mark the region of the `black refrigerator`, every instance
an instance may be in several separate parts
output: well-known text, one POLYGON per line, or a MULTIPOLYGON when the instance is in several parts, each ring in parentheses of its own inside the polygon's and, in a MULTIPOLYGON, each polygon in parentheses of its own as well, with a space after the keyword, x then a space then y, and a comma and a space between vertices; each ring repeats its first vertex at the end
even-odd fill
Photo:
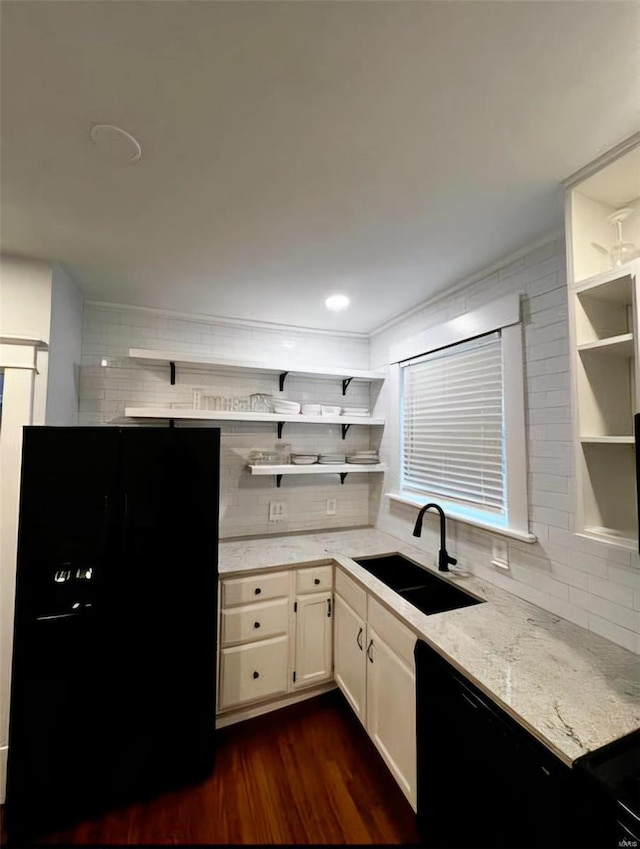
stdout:
POLYGON ((205 428, 28 427, 24 428, 7 781, 6 828, 10 841, 36 837, 89 816, 205 778, 211 771, 214 761, 219 473, 219 429, 205 428))

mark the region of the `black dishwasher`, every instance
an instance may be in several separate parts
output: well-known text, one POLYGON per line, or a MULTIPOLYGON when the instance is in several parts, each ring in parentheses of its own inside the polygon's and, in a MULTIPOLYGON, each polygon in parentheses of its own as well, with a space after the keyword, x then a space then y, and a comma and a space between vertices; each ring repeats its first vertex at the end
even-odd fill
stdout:
POLYGON ((574 771, 562 762, 423 641, 416 643, 417 812, 419 833, 425 846, 472 848, 478 847, 542 849, 614 846, 603 834, 603 826, 585 788, 576 784, 574 771))

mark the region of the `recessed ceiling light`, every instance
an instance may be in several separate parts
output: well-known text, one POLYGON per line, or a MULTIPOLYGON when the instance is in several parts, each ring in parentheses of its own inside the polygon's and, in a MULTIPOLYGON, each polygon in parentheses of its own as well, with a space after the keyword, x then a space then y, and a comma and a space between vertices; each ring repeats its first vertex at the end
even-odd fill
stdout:
POLYGON ((142 155, 141 145, 133 135, 121 128, 113 125, 103 124, 93 125, 90 131, 90 138, 98 151, 106 158, 114 162, 124 164, 130 164, 138 162, 142 155))
POLYGON ((330 296, 325 300, 325 304, 328 309, 334 311, 339 311, 344 310, 350 305, 350 299, 346 295, 340 294, 335 294, 330 296))

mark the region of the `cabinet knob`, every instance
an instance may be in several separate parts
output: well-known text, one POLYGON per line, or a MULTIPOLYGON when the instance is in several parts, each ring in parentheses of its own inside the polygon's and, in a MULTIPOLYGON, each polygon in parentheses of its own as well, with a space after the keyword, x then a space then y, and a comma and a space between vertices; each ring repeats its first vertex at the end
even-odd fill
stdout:
POLYGON ((254 624, 254 628, 257 629, 260 627, 260 623, 259 622, 255 622, 254 624))
POLYGON ((258 671, 254 671, 253 674, 253 679, 255 679, 259 678, 259 673, 258 671))
POLYGON ((261 588, 257 588, 254 590, 254 594, 257 595, 261 594, 261 588))
POLYGON ((314 580, 314 584, 317 585, 321 584, 320 583, 320 579, 319 578, 315 578, 314 580))

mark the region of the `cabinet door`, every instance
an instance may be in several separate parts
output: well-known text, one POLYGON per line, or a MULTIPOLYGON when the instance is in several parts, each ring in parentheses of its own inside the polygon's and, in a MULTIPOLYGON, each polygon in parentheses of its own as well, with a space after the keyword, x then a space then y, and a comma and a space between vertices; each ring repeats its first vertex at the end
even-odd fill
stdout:
POLYGON ((294 680, 293 685, 294 689, 305 687, 330 678, 332 673, 332 594, 324 592, 297 597, 296 603, 295 646, 294 680))
POLYGON ((334 596, 334 679, 363 725, 366 723, 366 665, 365 650, 366 644, 365 623, 339 595, 334 596))
POLYGON ((367 707, 367 731, 413 808, 416 809, 416 735, 415 712, 415 673, 379 636, 369 625, 367 637, 367 685, 366 689, 367 707))

